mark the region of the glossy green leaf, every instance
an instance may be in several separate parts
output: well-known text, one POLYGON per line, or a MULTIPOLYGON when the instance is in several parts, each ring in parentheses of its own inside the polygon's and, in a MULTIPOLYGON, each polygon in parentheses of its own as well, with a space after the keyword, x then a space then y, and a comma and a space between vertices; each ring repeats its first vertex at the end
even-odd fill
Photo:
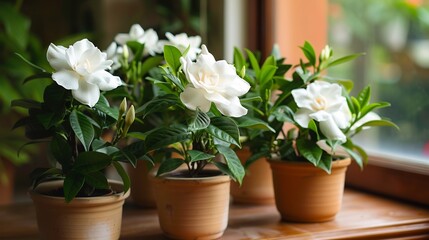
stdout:
POLYGON ((358 54, 354 54, 342 57, 331 62, 327 65, 327 67, 331 67, 342 64, 349 61, 353 60, 358 57, 364 55, 364 53, 356 53, 358 54))
POLYGON ((131 183, 130 179, 127 172, 126 171, 122 165, 118 162, 115 161, 112 163, 116 170, 118 174, 121 178, 124 186, 124 193, 125 193, 130 189, 131 183))
POLYGON ((12 100, 11 103, 11 107, 20 107, 28 109, 32 108, 35 109, 41 109, 42 103, 39 102, 31 99, 20 99, 16 100, 12 100))
POLYGON ((105 96, 101 95, 98 101, 94 107, 102 112, 107 115, 114 119, 118 119, 119 111, 117 108, 114 108, 110 107, 109 101, 107 100, 105 96))
POLYGON ((151 57, 145 60, 142 65, 140 74, 142 75, 140 76, 145 76, 149 71, 150 70, 155 67, 159 66, 163 59, 161 56, 153 56, 155 57, 151 57))
POLYGON ((158 96, 145 103, 144 105, 136 109, 136 116, 142 116, 144 120, 144 118, 145 118, 152 113, 157 112, 164 111, 170 107, 176 105, 179 100, 178 97, 172 94, 168 94, 166 95, 158 96))
POLYGON ((148 151, 158 149, 163 147, 167 147, 172 144, 189 140, 190 136, 188 132, 183 130, 184 129, 168 127, 164 127, 162 128, 156 129, 156 130, 152 132, 146 137, 145 144, 146 148, 148 151))
POLYGON ((65 200, 68 204, 72 199, 76 197, 76 196, 82 188, 84 184, 85 180, 84 176, 80 174, 76 174, 70 173, 72 174, 68 174, 64 180, 64 184, 63 186, 64 190, 64 194, 65 200))
POLYGON ((71 165, 70 166, 72 155, 72 149, 71 149, 69 144, 63 136, 56 134, 55 134, 50 143, 49 147, 52 154, 55 159, 61 164, 63 169, 70 169, 71 165))
POLYGON ((109 166, 112 162, 112 157, 104 153, 92 151, 88 152, 82 152, 79 154, 73 167, 73 171, 80 173, 85 175, 93 172, 100 171, 104 169, 109 166))
POLYGON ((313 47, 309 42, 305 41, 304 46, 300 47, 311 65, 314 66, 316 63, 316 56, 315 51, 313 47))
POLYGON ((238 48, 234 47, 233 60, 234 65, 237 71, 239 71, 244 67, 245 67, 246 62, 244 57, 242 53, 238 48))
POLYGON ((309 140, 303 139, 299 139, 295 142, 297 147, 300 151, 300 154, 309 161, 317 167, 322 156, 323 150, 314 142, 309 140))
POLYGON ((108 189, 109 187, 108 181, 105 175, 101 172, 97 171, 98 172, 93 172, 85 175, 85 182, 97 189, 108 189))
POLYGON ((89 151, 91 143, 94 139, 95 133, 93 126, 86 116, 80 112, 73 110, 69 118, 72 129, 76 136, 83 145, 85 149, 85 151, 89 151))
POLYGON ((320 160, 317 165, 317 167, 323 170, 329 174, 331 174, 332 157, 331 155, 326 153, 327 152, 323 152, 320 160))
POLYGON ((214 155, 205 153, 200 151, 194 150, 190 150, 186 152, 188 153, 190 158, 190 162, 194 162, 204 160, 211 159, 215 157, 214 155))
POLYGON ((175 158, 170 158, 168 159, 167 159, 162 162, 161 163, 158 170, 157 175, 158 176, 164 173, 170 172, 176 169, 185 163, 183 159, 175 158))
POLYGON ((370 87, 368 86, 367 86, 359 93, 357 98, 360 104, 361 108, 365 107, 370 101, 371 93, 370 87))
POLYGON ((219 152, 219 153, 223 155, 226 163, 230 172, 232 178, 234 179, 241 185, 243 179, 245 174, 245 170, 235 152, 231 148, 223 146, 218 145, 217 148, 219 152))
POLYGON ((208 126, 207 131, 213 136, 225 142, 233 144, 237 146, 240 146, 239 134, 239 130, 237 124, 231 119, 227 117, 215 117, 211 119, 211 124, 208 126))
POLYGON ((165 45, 164 48, 164 58, 167 63, 171 68, 175 74, 176 76, 176 74, 179 69, 181 65, 180 60, 180 58, 182 55, 179 49, 171 45, 165 45))
POLYGON ((209 126, 210 122, 210 117, 205 113, 197 109, 197 110, 192 112, 193 114, 193 115, 188 124, 188 130, 191 131, 195 131, 207 128, 209 126))
POLYGON ((244 116, 236 119, 235 120, 237 123, 239 128, 249 128, 266 130, 268 131, 275 132, 275 130, 266 122, 258 118, 248 116, 244 116))
POLYGON ((260 74, 260 67, 258 61, 253 52, 247 49, 246 50, 246 51, 248 58, 250 62, 251 68, 255 73, 256 76, 259 76, 260 74))

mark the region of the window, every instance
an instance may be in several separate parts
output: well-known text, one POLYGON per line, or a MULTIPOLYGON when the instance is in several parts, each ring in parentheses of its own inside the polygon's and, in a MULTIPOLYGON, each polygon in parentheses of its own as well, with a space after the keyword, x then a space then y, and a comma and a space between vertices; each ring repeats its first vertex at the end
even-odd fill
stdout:
MULTIPOLYGON (((355 80, 355 91, 370 83, 376 101, 387 101, 392 103, 392 107, 384 109, 380 114, 391 119, 401 127, 400 131, 390 128, 373 129, 357 140, 370 154, 370 164, 361 172, 355 165, 348 170, 348 185, 391 196, 429 205, 429 195, 423 191, 429 181, 429 157, 428 153, 429 129, 426 125, 429 117, 429 52, 429 27, 429 17, 428 4, 422 1, 393 0, 389 1, 366 0, 358 1, 337 0, 295 1, 269 0, 259 2, 267 8, 263 13, 266 19, 274 18, 266 21, 264 27, 272 30, 274 42, 278 43, 283 55, 291 62, 296 62, 300 57, 299 47, 307 40, 313 43, 319 51, 327 43, 333 47, 336 56, 365 51, 366 55, 348 64, 342 66, 329 74, 355 80)), ((266 49, 270 44, 265 44, 266 49)))

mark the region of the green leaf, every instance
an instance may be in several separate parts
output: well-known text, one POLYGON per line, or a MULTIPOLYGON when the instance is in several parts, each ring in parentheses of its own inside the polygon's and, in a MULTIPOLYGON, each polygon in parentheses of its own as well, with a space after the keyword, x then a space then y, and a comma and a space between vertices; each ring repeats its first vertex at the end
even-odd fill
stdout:
POLYGON ((245 59, 241 51, 236 47, 234 47, 233 62, 235 67, 237 71, 240 71, 246 63, 245 59))
POLYGON ((213 136, 223 141, 233 144, 237 146, 241 146, 240 143, 239 136, 240 136, 238 127, 236 123, 231 119, 227 117, 215 117, 211 119, 211 122, 207 129, 208 132, 213 136))
POLYGON ((18 53, 14 53, 25 62, 31 66, 43 72, 45 72, 47 71, 43 69, 43 68, 36 65, 31 62, 25 58, 25 57, 18 53))
POLYGON ((157 129, 149 134, 146 138, 145 144, 147 151, 154 150, 164 147, 166 147, 174 143, 181 142, 188 140, 189 140, 190 136, 190 134, 182 129, 178 128, 167 127, 163 127, 157 129))
POLYGON ((108 181, 105 175, 101 172, 97 171, 98 172, 93 172, 85 175, 85 182, 97 189, 108 189, 109 187, 108 181))
POLYGON ((316 62, 316 55, 313 47, 309 42, 305 41, 304 46, 300 47, 311 65, 314 66, 315 66, 316 62))
POLYGON ((181 65, 180 60, 180 58, 182 55, 179 49, 171 45, 165 45, 164 48, 164 58, 168 65, 170 66, 176 76, 181 65))
POLYGON ((124 193, 125 193, 130 189, 131 183, 130 179, 126 171, 123 167, 119 162, 114 161, 113 163, 112 163, 116 170, 118 174, 121 178, 124 186, 124 193))
POLYGON ((156 67, 160 65, 160 64, 163 60, 163 57, 159 56, 155 56, 147 59, 143 62, 141 69, 141 76, 145 76, 151 69, 156 67))
POLYGON ((144 104, 143 106, 139 107, 136 111, 136 116, 142 116, 144 120, 149 114, 156 112, 164 111, 170 107, 176 105, 178 101, 178 97, 172 94, 166 94, 168 95, 157 96, 152 99, 144 104))
POLYGON ((17 100, 12 100, 11 105, 11 107, 22 107, 28 109, 32 108, 35 109, 41 109, 42 105, 43 104, 39 102, 31 99, 19 99, 17 100))
POLYGON ((189 123, 188 124, 188 130, 191 131, 195 131, 207 128, 209 126, 210 122, 210 117, 205 113, 197 109, 197 110, 192 112, 193 114, 193 115, 189 123))
MULTIPOLYGON (((355 160, 355 161, 361 169, 363 169, 364 163, 364 161, 361 155, 354 151, 355 147, 352 143, 345 143, 347 144, 343 144, 343 149, 349 154, 351 158, 355 160)), ((364 158, 366 155, 365 153, 364 158)))
POLYGON ((92 151, 88 152, 82 152, 79 154, 73 167, 73 171, 86 175, 94 172, 103 170, 104 169, 109 166, 112 162, 112 157, 104 153, 92 151))
POLYGON ((241 185, 243 179, 245 174, 245 170, 235 152, 231 148, 223 146, 217 145, 217 150, 218 148, 219 153, 223 155, 229 170, 232 175, 230 176, 235 180, 241 185))
POLYGON ((358 127, 358 128, 354 131, 359 132, 365 127, 383 126, 392 127, 397 128, 395 129, 399 130, 399 127, 394 123, 388 120, 387 120, 381 119, 383 120, 375 120, 369 121, 365 123, 358 127))
POLYGON ((163 161, 161 163, 158 170, 157 175, 158 176, 164 173, 170 172, 176 169, 180 166, 185 163, 183 159, 175 158, 168 158, 170 159, 166 159, 163 161))
POLYGON ((251 67, 255 73, 256 76, 259 76, 260 74, 260 67, 258 61, 255 56, 254 53, 247 49, 246 48, 246 52, 250 62, 251 67))
POLYGON ((365 107, 369 102, 370 100, 371 95, 371 91, 369 86, 367 86, 359 93, 358 98, 357 98, 360 104, 361 108, 365 107))
POLYGON ((270 80, 272 80, 275 74, 277 69, 276 62, 274 56, 269 56, 265 61, 262 66, 260 73, 261 74, 256 76, 258 76, 260 85, 264 85, 265 84, 270 80))
POLYGON ((360 117, 362 117, 366 115, 368 113, 375 109, 387 107, 391 106, 390 105, 390 103, 384 102, 379 102, 377 103, 372 103, 365 106, 361 109, 360 113, 360 117))
POLYGON ((94 107, 114 119, 118 119, 119 111, 118 109, 110 107, 110 105, 108 101, 105 96, 101 95, 98 101, 94 107))
POLYGON ((312 130, 312 131, 316 133, 317 139, 318 140, 320 140, 320 137, 317 126, 314 120, 312 119, 311 119, 308 125, 308 128, 312 130))
POLYGON ((190 150, 188 151, 187 152, 191 160, 190 161, 190 162, 194 162, 204 160, 210 159, 215 157, 214 155, 205 153, 200 151, 194 150, 190 150))
POLYGON ((353 103, 353 108, 356 112, 354 113, 359 113, 361 109, 361 106, 359 102, 356 98, 352 96, 351 99, 352 105, 353 103))
POLYGON ((331 174, 332 159, 332 155, 329 154, 325 152, 323 152, 320 160, 317 166, 319 168, 320 168, 329 174, 331 174))
POLYGON ((354 54, 342 57, 331 62, 327 65, 328 68, 331 67, 342 64, 343 63, 353 60, 358 57, 364 55, 364 53, 356 53, 358 54, 354 54))
POLYGON ((275 130, 266 122, 260 119, 248 116, 244 116, 236 119, 235 120, 237 123, 239 128, 249 128, 266 130, 268 131, 275 132, 275 130))
POLYGON ((30 76, 24 79, 23 83, 25 83, 29 82, 33 80, 40 79, 52 79, 52 75, 51 73, 43 72, 42 73, 38 73, 30 76))
POLYGON ((323 151, 315 142, 309 140, 303 139, 298 139, 296 142, 297 148, 302 156, 315 165, 313 166, 318 166, 319 162, 321 159, 323 151))
POLYGON ((64 137, 58 134, 55 134, 50 143, 49 147, 52 154, 55 159, 61 164, 63 169, 67 170, 71 167, 70 163, 71 163, 72 154, 72 150, 70 146, 64 137))
POLYGON ((85 149, 85 151, 89 151, 91 143, 94 139, 95 133, 93 126, 86 116, 80 112, 76 111, 78 110, 73 110, 69 117, 70 123, 71 126, 76 136, 80 141, 83 145, 85 149))
POLYGON ((68 204, 73 198, 77 197, 76 196, 83 186, 85 181, 85 177, 83 176, 84 175, 71 173, 72 174, 68 174, 64 180, 64 194, 65 200, 68 204))
POLYGON ((294 113, 289 107, 285 105, 281 105, 281 106, 276 107, 272 113, 270 114, 275 117, 277 121, 282 122, 289 122, 294 123, 294 113))

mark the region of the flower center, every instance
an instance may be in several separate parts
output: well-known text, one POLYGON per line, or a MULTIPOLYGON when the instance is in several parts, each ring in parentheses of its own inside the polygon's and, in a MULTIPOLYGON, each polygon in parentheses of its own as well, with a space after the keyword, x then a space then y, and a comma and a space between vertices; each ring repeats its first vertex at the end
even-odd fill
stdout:
POLYGON ((312 107, 313 109, 318 111, 323 110, 327 109, 326 108, 326 101, 324 97, 323 96, 319 96, 315 98, 313 104, 312 102, 312 107))
POLYGON ((199 74, 199 82, 207 88, 209 88, 216 87, 219 81, 219 75, 215 73, 207 71, 200 71, 199 74))

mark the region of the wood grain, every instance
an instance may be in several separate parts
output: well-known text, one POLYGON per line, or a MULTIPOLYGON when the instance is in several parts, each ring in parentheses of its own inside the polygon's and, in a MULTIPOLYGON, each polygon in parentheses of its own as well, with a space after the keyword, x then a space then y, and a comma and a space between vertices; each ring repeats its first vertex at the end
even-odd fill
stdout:
MULTIPOLYGON (((230 240, 243 239, 299 239, 377 239, 385 238, 414 239, 429 239, 429 209, 399 202, 349 189, 345 190, 342 209, 333 221, 315 224, 305 224, 281 222, 280 217, 274 205, 257 206, 239 205, 231 204, 229 216, 229 225, 222 239, 230 240)), ((38 234, 33 205, 29 202, 0 207, 0 239, 37 239, 38 234)), ((136 239, 165 239, 159 227, 156 210, 139 208, 128 202, 125 206, 124 210, 121 235, 121 239, 129 240, 136 239)))

